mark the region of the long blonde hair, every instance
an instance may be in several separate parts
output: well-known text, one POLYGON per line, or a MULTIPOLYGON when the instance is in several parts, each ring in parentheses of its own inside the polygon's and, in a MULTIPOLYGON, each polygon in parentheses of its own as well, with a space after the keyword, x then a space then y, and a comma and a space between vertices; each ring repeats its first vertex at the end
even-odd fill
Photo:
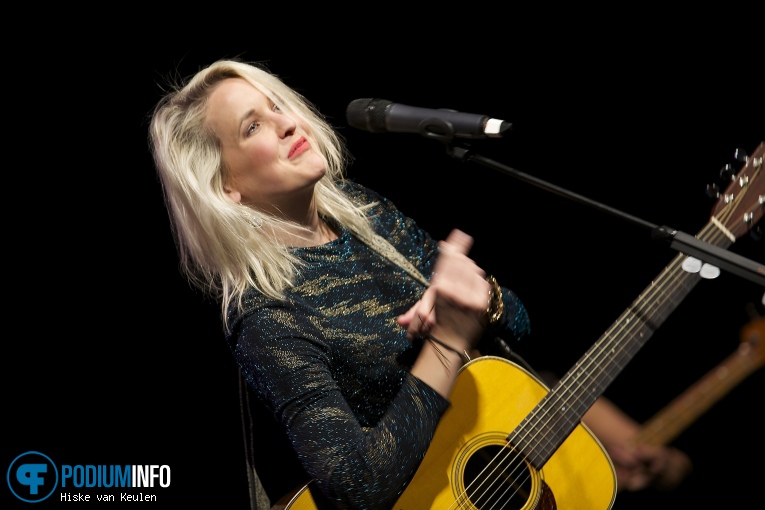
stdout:
POLYGON ((372 229, 365 212, 369 205, 354 204, 336 185, 344 180, 345 167, 350 158, 343 141, 312 103, 262 66, 234 60, 220 60, 199 71, 185 84, 170 85, 170 90, 157 104, 151 117, 149 140, 170 220, 172 233, 179 255, 181 271, 193 285, 220 301, 224 326, 228 328, 228 312, 232 302, 241 307, 243 294, 249 288, 277 299, 283 299, 285 289, 292 285, 300 260, 272 233, 300 227, 277 217, 234 203, 224 191, 225 172, 219 140, 205 122, 208 98, 218 83, 229 78, 242 78, 262 92, 285 112, 299 117, 309 124, 318 152, 326 159, 326 175, 315 185, 315 197, 318 213, 335 221, 352 232, 371 234, 372 229))

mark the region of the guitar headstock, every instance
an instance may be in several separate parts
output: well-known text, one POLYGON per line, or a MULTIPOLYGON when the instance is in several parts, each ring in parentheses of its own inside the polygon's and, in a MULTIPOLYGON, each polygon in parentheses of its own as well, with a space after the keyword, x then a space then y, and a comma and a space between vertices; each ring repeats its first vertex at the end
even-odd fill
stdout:
POLYGON ((762 217, 765 211, 765 178, 762 174, 764 170, 763 165, 763 159, 765 155, 765 142, 761 142, 754 152, 745 159, 745 164, 739 172, 731 178, 731 182, 720 196, 712 213, 713 217, 738 239, 744 234, 751 231, 762 217))

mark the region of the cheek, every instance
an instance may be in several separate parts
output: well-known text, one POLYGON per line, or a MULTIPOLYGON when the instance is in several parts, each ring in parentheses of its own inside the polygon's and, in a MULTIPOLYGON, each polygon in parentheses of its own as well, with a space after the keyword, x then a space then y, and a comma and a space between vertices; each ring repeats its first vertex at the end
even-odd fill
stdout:
POLYGON ((234 179, 245 179, 249 176, 261 174, 271 165, 279 159, 278 146, 273 144, 269 144, 259 140, 254 140, 244 147, 229 152, 225 151, 223 155, 231 174, 234 179))
POLYGON ((270 143, 263 137, 256 137, 247 146, 244 151, 243 158, 252 165, 258 166, 261 165, 267 165, 279 159, 278 144, 270 143))

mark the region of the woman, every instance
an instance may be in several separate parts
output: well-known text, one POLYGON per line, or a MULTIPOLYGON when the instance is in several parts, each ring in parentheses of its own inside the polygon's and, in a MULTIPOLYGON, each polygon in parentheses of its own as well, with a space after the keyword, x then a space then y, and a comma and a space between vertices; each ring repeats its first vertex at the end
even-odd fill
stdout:
POLYGON ((417 470, 445 410, 459 369, 477 350, 493 353, 529 333, 527 310, 512 291, 502 288, 468 257, 473 238, 457 230, 438 243, 382 196, 342 176, 349 157, 340 138, 309 102, 262 67, 231 60, 214 62, 160 101, 151 120, 151 144, 164 192, 183 271, 192 282, 219 299, 227 342, 260 407, 275 418, 275 432, 286 438, 287 446, 276 455, 269 450, 269 471, 278 472, 278 481, 265 486, 272 503, 288 489, 312 479, 323 495, 339 508, 391 508, 417 470))

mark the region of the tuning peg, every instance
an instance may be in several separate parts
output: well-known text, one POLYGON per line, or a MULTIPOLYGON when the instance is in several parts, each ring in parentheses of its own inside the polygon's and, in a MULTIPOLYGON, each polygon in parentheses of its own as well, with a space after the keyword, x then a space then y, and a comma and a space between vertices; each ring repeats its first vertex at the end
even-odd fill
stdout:
MULTIPOLYGON (((737 173, 735 168, 730 164, 725 164, 721 169, 719 175, 721 183, 725 187, 735 180, 737 173)), ((706 187, 706 195, 710 198, 715 199, 719 199, 721 195, 720 185, 716 184, 708 184, 706 187)), ((740 148, 736 148, 734 151, 734 160, 741 163, 747 163, 749 158, 749 157, 746 151, 740 148)))
POLYGON ((759 241, 763 238, 763 233, 761 228, 759 225, 752 228, 750 229, 749 233, 751 238, 755 240, 755 241, 759 241))
POLYGON ((745 163, 747 162, 749 157, 746 151, 742 149, 738 148, 734 150, 734 159, 739 162, 741 163, 745 163))
POLYGON ((706 189, 706 194, 709 198, 714 199, 718 199, 720 196, 720 189, 718 185, 713 183, 714 184, 707 184, 706 189))
POLYGON ((720 171, 720 178, 724 181, 731 181, 735 178, 736 174, 735 170, 731 164, 725 164, 720 171))

